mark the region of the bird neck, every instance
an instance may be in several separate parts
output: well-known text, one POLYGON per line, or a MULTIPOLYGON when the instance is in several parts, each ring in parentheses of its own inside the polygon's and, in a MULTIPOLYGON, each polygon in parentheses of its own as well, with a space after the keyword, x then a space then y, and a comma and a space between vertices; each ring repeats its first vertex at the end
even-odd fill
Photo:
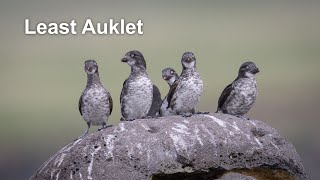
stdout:
POLYGON ((194 67, 186 68, 188 67, 183 67, 183 69, 180 76, 183 74, 192 74, 195 70, 196 72, 196 68, 194 67))
POLYGON ((238 77, 239 78, 248 78, 254 80, 255 79, 255 75, 247 72, 239 72, 238 77))
POLYGON ((98 72, 91 74, 87 74, 87 86, 89 86, 93 84, 100 84, 100 82, 99 73, 98 72))
POLYGON ((142 74, 146 73, 146 69, 144 67, 138 66, 131 66, 131 74, 141 74, 142 72, 142 74))

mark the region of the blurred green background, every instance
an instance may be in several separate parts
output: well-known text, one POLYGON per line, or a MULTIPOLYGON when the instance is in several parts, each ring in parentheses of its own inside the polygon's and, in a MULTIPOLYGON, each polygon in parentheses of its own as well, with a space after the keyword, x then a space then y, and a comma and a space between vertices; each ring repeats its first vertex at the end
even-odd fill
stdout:
MULTIPOLYGON (((245 61, 250 60, 255 62, 262 72, 257 75, 259 96, 255 105, 248 116, 268 123, 294 144, 302 158, 306 169, 311 179, 320 179, 319 165, 320 157, 319 115, 320 83, 319 79, 320 53, 320 1, 257 1, 253 0, 239 1, 119 1, 45 1, 36 0, 23 1, 13 0, 9 1, 1 1, 0 10, 1 29, 0 38, 0 122, 0 171, 2 179, 27 179, 47 159, 60 148, 83 133, 86 126, 78 111, 78 99, 86 84, 86 75, 83 69, 83 62, 88 59, 96 59, 100 68, 100 76, 103 84, 111 93, 114 100, 114 111, 110 119, 109 124, 117 124, 120 118, 119 97, 123 82, 130 72, 129 66, 119 61, 127 51, 137 49, 143 53, 147 62, 149 76, 160 89, 164 98, 169 88, 161 77, 161 70, 166 67, 172 67, 181 72, 180 58, 184 51, 193 51, 197 58, 197 66, 205 83, 204 93, 198 109, 202 111, 215 111, 219 96, 224 87, 236 77, 239 66, 245 61), (107 22, 109 18, 119 19, 124 18, 128 21, 136 21, 142 18, 144 35, 50 35, 24 35, 24 18, 29 18, 33 28, 37 22, 69 22, 74 19, 78 22, 78 31, 85 20, 90 17, 96 22, 107 22)), ((91 132, 97 129, 92 127, 91 132)))

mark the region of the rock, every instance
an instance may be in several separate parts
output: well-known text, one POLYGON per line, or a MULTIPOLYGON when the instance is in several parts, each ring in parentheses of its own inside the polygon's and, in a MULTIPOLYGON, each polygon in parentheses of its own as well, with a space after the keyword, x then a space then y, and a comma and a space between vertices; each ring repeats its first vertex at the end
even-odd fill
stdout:
POLYGON ((233 116, 213 113, 208 115, 195 115, 189 118, 184 118, 180 116, 175 116, 152 119, 135 120, 131 122, 123 122, 99 132, 94 133, 82 139, 77 140, 65 146, 48 160, 43 165, 30 179, 32 180, 65 179, 116 179, 123 180, 128 179, 133 180, 150 179, 154 180, 189 179, 225 179, 229 177, 248 179, 308 179, 300 159, 293 145, 285 138, 281 136, 274 129, 262 122, 255 120, 243 120, 233 116))
POLYGON ((257 179, 251 176, 247 176, 239 173, 235 173, 231 172, 232 173, 227 173, 225 174, 220 178, 217 180, 257 180, 257 179))

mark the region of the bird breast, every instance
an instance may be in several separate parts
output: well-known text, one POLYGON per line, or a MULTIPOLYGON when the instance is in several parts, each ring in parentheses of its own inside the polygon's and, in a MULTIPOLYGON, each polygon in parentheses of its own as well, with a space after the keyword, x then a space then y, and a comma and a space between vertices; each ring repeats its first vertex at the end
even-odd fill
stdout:
POLYGON ((151 81, 148 77, 140 76, 139 77, 135 79, 128 82, 127 90, 127 94, 123 97, 123 102, 127 102, 126 103, 122 105, 124 106, 129 115, 129 118, 140 118, 146 116, 151 107, 153 96, 153 85, 151 81))
POLYGON ((178 109, 182 109, 184 111, 188 111, 194 109, 198 103, 200 99, 201 95, 203 91, 203 82, 199 74, 195 72, 193 75, 182 77, 179 85, 177 88, 174 99, 176 99, 176 105, 178 109))
POLYGON ((93 125, 100 125, 105 121, 107 120, 110 113, 108 97, 108 95, 106 91, 103 87, 96 87, 85 90, 82 97, 83 99, 83 117, 85 121, 89 122, 93 125))

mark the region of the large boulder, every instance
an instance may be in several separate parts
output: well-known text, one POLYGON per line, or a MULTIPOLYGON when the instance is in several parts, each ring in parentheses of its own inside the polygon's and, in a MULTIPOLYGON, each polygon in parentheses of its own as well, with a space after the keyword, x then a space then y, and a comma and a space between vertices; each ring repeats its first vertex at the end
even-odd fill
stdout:
POLYGON ((151 179, 155 180, 162 179, 259 179, 308 179, 300 159, 294 147, 287 139, 283 137, 274 129, 262 122, 255 120, 243 120, 230 115, 216 114, 197 115, 187 118, 177 116, 149 119, 137 120, 130 122, 121 122, 117 125, 92 134, 82 139, 77 140, 67 145, 46 161, 30 179, 35 180, 62 179, 116 179, 123 180, 127 179, 134 180, 151 179))

